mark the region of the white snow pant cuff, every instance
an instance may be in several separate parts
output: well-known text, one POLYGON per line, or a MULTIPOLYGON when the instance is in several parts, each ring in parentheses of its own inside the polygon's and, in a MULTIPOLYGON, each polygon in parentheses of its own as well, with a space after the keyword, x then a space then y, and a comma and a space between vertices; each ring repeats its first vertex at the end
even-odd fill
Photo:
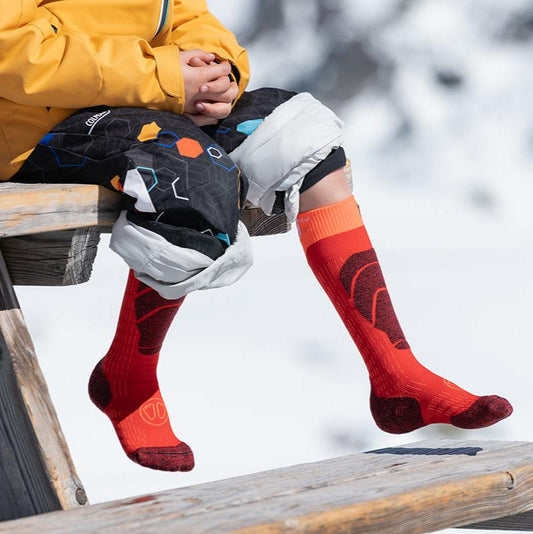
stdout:
POLYGON ((243 276, 253 263, 251 240, 244 224, 240 221, 236 239, 218 259, 214 260, 198 251, 173 245, 161 236, 128 220, 124 210, 113 226, 110 247, 115 252, 120 255, 133 271, 138 279, 155 290, 164 298, 169 300, 178 299, 195 290, 201 290, 231 285, 243 276))
POLYGON ((275 191, 285 191, 285 206, 287 216, 291 222, 295 220, 298 212, 299 196, 299 189, 306 174, 327 157, 331 151, 342 145, 342 121, 328 108, 322 104, 308 93, 300 93, 277 107, 243 143, 230 154, 249 180, 249 188, 247 199, 253 204, 262 208, 265 213, 271 214, 275 199, 275 191))

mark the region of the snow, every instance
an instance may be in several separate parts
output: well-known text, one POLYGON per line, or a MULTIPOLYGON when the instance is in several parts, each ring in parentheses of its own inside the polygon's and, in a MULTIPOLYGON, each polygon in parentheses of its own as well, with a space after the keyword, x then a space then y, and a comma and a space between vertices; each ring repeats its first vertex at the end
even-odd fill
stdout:
MULTIPOLYGON (((160 382, 177 435, 194 449, 198 466, 190 473, 169 474, 146 470, 126 459, 106 418, 88 401, 86 379, 111 342, 127 272, 126 266, 102 244, 90 283, 72 288, 21 288, 17 291, 77 469, 93 503, 434 437, 516 440, 533 440, 530 418, 531 321, 533 247, 532 220, 533 100, 530 43, 495 38, 505 23, 532 6, 525 0, 452 3, 438 0, 410 3, 409 9, 392 19, 398 0, 343 0, 348 26, 368 36, 367 50, 392 67, 388 84, 369 85, 338 110, 345 123, 346 145, 354 170, 356 196, 380 259, 400 321, 413 349, 425 365, 478 394, 499 394, 510 399, 516 413, 492 428, 469 432, 438 425, 403 436, 388 436, 375 427, 368 410, 368 383, 364 366, 342 324, 308 268, 295 231, 287 235, 254 239, 256 262, 251 271, 233 287, 188 296, 166 340, 160 364, 160 382), (435 72, 452 71, 464 79, 459 88, 449 89, 435 82, 435 72)), ((309 64, 295 72, 298 61, 262 37, 251 48, 252 68, 258 72, 254 84, 287 82, 309 73, 309 64)), ((212 0, 210 6, 221 19, 239 31, 251 24, 249 0, 212 0)), ((311 51, 311 33, 303 32, 296 57, 319 62, 328 35, 320 35, 311 51)))

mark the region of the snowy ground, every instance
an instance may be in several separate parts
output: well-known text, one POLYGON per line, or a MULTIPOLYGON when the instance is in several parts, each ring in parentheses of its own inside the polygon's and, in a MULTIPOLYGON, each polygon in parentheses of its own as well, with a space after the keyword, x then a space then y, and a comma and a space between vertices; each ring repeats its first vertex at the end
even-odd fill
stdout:
MULTIPOLYGON (((383 267, 400 321, 415 353, 429 367, 476 393, 506 396, 516 407, 511 418, 489 429, 469 433, 438 425, 406 436, 390 436, 376 429, 368 410, 368 385, 365 369, 342 324, 307 267, 296 234, 255 239, 256 264, 236 286, 189 296, 169 334, 160 363, 161 385, 177 434, 194 449, 198 466, 189 474, 167 474, 143 469, 125 458, 107 419, 90 403, 86 393, 87 378, 112 338, 127 271, 125 265, 102 244, 90 283, 74 288, 21 288, 17 291, 75 463, 93 503, 371 449, 436 437, 518 440, 533 440, 533 428, 529 423, 532 350, 529 338, 531 320, 533 248, 530 201, 533 187, 528 115, 530 111, 530 56, 520 55, 515 49, 485 54, 454 11, 445 17, 445 3, 431 0, 440 21, 445 19, 457 56, 474 63, 472 81, 463 93, 451 97, 429 87, 421 63, 400 68, 394 82, 394 100, 415 126, 415 136, 407 143, 386 143, 397 119, 395 106, 375 94, 365 94, 342 110, 348 137, 346 144, 354 166, 357 197, 383 267)), ((408 17, 405 25, 411 40, 422 31, 428 15, 425 10, 408 17)), ((226 0, 209 2, 218 14, 237 22, 226 0)), ((396 48, 421 46, 390 33, 396 48)), ((435 49, 443 50, 438 31, 421 39, 436 39, 435 49)), ((230 5, 242 8, 243 1, 233 0, 230 5)))

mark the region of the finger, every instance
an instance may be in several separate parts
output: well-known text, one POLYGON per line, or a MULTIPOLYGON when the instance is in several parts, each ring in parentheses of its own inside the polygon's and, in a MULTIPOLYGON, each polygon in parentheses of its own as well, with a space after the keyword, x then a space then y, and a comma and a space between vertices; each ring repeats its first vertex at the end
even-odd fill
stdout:
POLYGON ((221 94, 215 95, 211 94, 203 95, 203 94, 196 98, 196 102, 207 103, 222 103, 228 105, 232 104, 236 97, 236 93, 233 91, 228 91, 221 94))
POLYGON ((195 109, 200 113, 206 116, 218 119, 221 119, 226 117, 230 114, 231 110, 231 105, 227 103, 217 102, 213 103, 203 102, 199 102, 195 104, 195 109))
POLYGON ((193 57, 186 63, 190 66, 195 67, 203 67, 209 65, 199 57, 197 56, 193 57))
POLYGON ((231 71, 231 65, 227 62, 223 62, 219 63, 212 63, 207 66, 205 66, 201 69, 205 72, 201 73, 204 77, 205 83, 212 82, 216 80, 221 77, 228 76, 231 71))
POLYGON ((208 65, 213 62, 216 58, 215 54, 208 53, 204 50, 197 49, 193 50, 182 50, 180 53, 181 62, 189 64, 194 58, 198 58, 202 62, 202 66, 204 65, 208 65))
MULTIPOLYGON (((232 82, 228 76, 222 76, 214 81, 207 84, 202 85, 200 88, 200 93, 207 95, 219 95, 224 93, 230 89, 232 82)), ((210 96, 206 96, 206 100, 208 100, 210 96)))
POLYGON ((217 123, 218 119, 199 114, 198 115, 190 114, 184 114, 187 116, 198 126, 202 126, 213 125, 217 123))
POLYGON ((226 93, 223 96, 228 99, 227 101, 231 103, 237 98, 239 91, 239 90, 238 86, 236 82, 231 82, 230 87, 226 93))
POLYGON ((200 96, 197 100, 199 101, 212 102, 221 102, 230 104, 237 98, 238 94, 238 85, 234 82, 230 82, 228 90, 222 93, 211 93, 213 92, 203 93, 201 87, 200 96))
POLYGON ((181 53, 187 58, 189 63, 193 58, 198 58, 204 63, 208 65, 216 59, 216 54, 208 53, 200 49, 192 49, 194 50, 184 51, 181 53))
POLYGON ((234 102, 238 95, 238 87, 236 83, 232 82, 230 89, 221 95, 216 99, 213 100, 220 102, 224 102, 230 104, 234 102))

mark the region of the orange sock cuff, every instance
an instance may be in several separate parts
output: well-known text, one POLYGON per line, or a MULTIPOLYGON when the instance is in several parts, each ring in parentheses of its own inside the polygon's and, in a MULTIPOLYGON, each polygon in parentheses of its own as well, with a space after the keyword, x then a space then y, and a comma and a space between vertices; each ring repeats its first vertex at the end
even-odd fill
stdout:
POLYGON ((361 227, 363 223, 358 206, 353 196, 349 196, 348 198, 336 203, 298 214, 297 223, 301 243, 305 251, 313 243, 328 237, 361 227))

